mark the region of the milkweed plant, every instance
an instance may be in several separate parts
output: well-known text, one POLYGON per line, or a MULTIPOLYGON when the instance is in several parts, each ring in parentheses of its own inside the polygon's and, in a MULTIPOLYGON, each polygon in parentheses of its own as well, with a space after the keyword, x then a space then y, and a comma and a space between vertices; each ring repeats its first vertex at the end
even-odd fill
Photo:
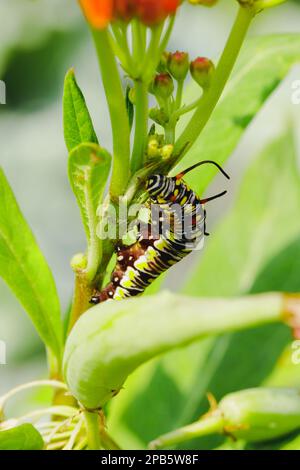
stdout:
MULTIPOLYGON (((246 39, 249 28, 257 15, 268 15, 268 10, 285 0, 229 0, 236 5, 237 14, 220 58, 190 57, 189 51, 170 51, 169 42, 179 10, 192 3, 195 17, 200 16, 204 8, 216 6, 218 0, 78 0, 93 40, 107 102, 112 134, 112 147, 105 149, 101 143, 101 132, 96 134, 88 108, 72 68, 65 77, 63 104, 64 137, 69 154, 68 163, 69 180, 79 207, 87 241, 86 253, 77 253, 70 262, 75 276, 73 299, 65 327, 52 274, 22 214, 3 171, 0 172, 0 273, 27 312, 46 348, 49 371, 49 378, 19 385, 0 398, 0 449, 83 450, 117 450, 131 447, 126 438, 122 443, 122 397, 136 386, 130 375, 148 361, 174 351, 183 351, 193 343, 201 346, 229 332, 246 331, 272 324, 284 324, 297 339, 300 326, 300 294, 287 292, 245 291, 223 290, 218 282, 214 293, 202 291, 203 279, 199 270, 194 278, 195 290, 184 289, 179 293, 159 292, 163 273, 171 266, 180 273, 180 260, 185 256, 196 257, 199 239, 203 254, 214 247, 214 232, 210 236, 211 246, 203 243, 209 217, 208 201, 224 194, 225 190, 215 196, 203 196, 206 188, 219 171, 228 176, 223 167, 244 132, 266 100, 300 58, 300 39, 298 35, 277 35, 246 39), (51 405, 17 417, 7 415, 7 403, 24 391, 45 387, 54 391, 51 405), (193 246, 187 247, 188 238, 185 232, 179 236, 172 227, 147 237, 153 226, 170 219, 173 225, 182 221, 183 214, 172 209, 173 202, 182 209, 190 205, 190 224, 196 231, 192 238, 193 246), (154 220, 150 205, 158 206, 158 220, 154 220), (263 58, 258 65, 256 59, 260 54, 263 58)), ((269 384, 240 390, 233 389, 218 400, 210 393, 204 373, 197 369, 197 379, 174 409, 172 425, 162 426, 138 448, 179 448, 206 436, 221 436, 225 448, 243 448, 285 439, 292 434, 291 448, 300 448, 300 391, 293 381, 285 386, 269 384), (179 419, 180 408, 192 406, 197 394, 209 393, 205 412, 201 418, 179 419)), ((155 410, 167 406, 164 391, 160 395, 148 396, 150 411, 155 421, 155 410)), ((175 355, 173 370, 185 385, 185 364, 175 355)), ((210 277, 218 279, 218 253, 215 264, 210 266, 210 277)), ((283 143, 276 143, 274 150, 286 151, 283 143)), ((290 162, 283 159, 282 175, 290 162)), ((290 224, 296 234, 299 228, 294 221, 290 224)), ((226 188, 230 193, 230 181, 224 180, 226 188)), ((139 406, 136 397, 131 407, 139 406)), ((214 343, 213 355, 219 343, 214 343)))

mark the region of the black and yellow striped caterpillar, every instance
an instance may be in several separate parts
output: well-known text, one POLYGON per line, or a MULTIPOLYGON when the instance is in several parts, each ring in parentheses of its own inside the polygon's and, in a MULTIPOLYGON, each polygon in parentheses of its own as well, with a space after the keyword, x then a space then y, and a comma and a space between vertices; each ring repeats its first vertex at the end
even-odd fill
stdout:
POLYGON ((226 191, 205 199, 200 199, 186 184, 182 179, 186 173, 201 165, 209 163, 215 165, 229 180, 229 177, 219 165, 212 161, 206 160, 195 165, 174 177, 157 174, 150 176, 146 183, 146 189, 150 197, 151 217, 150 221, 146 223, 139 223, 136 242, 129 246, 117 245, 117 262, 112 274, 110 283, 100 291, 96 291, 91 300, 92 305, 111 299, 118 300, 142 294, 145 290, 157 277, 186 256, 197 246, 200 240, 206 234, 206 212, 203 206, 208 202, 224 195, 226 191), (159 216, 153 217, 153 206, 155 214, 159 216))

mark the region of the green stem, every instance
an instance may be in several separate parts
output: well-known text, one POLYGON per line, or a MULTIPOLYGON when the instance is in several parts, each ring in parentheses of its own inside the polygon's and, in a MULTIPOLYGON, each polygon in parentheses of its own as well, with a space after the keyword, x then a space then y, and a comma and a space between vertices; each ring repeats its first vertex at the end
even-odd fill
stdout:
POLYGON ((132 22, 132 42, 133 56, 135 67, 135 72, 136 76, 135 78, 139 77, 142 70, 142 64, 144 57, 146 45, 145 37, 141 23, 135 18, 132 22))
POLYGON ((177 119, 183 115, 188 113, 194 110, 200 103, 203 97, 203 94, 202 96, 193 102, 188 105, 185 105, 183 106, 174 113, 173 118, 176 119, 177 119))
POLYGON ((199 105, 191 119, 176 143, 174 153, 184 155, 194 143, 207 123, 223 91, 234 66, 254 14, 250 9, 240 7, 230 35, 218 65, 210 88, 199 105))
POLYGON ((184 84, 184 80, 180 80, 179 82, 178 80, 177 91, 175 105, 175 109, 178 110, 180 108, 182 100, 183 88, 184 84))
POLYGON ((162 23, 152 28, 151 37, 150 43, 144 60, 142 63, 142 70, 143 78, 146 83, 149 83, 152 79, 162 54, 159 46, 164 24, 162 23))
POLYGON ((89 450, 101 450, 102 448, 101 442, 100 439, 100 422, 98 413, 94 412, 91 412, 86 410, 85 412, 84 410, 85 423, 86 421, 87 438, 88 446, 89 450))
POLYGON ((170 124, 165 127, 165 143, 168 144, 172 144, 173 146, 175 139, 175 132, 176 120, 175 122, 171 121, 170 124))
POLYGON ((124 70, 128 73, 130 73, 131 67, 131 57, 126 54, 126 51, 121 41, 122 35, 123 34, 118 32, 114 30, 113 31, 115 38, 111 35, 110 36, 110 41, 112 49, 115 55, 116 55, 120 62, 124 70))
POLYGON ((130 147, 130 129, 123 91, 120 77, 116 61, 110 44, 109 33, 107 30, 92 30, 95 43, 105 91, 109 109, 112 128, 113 140, 114 162, 110 190, 112 199, 116 200, 118 196, 122 195, 127 185, 129 177, 130 147))
POLYGON ((90 306, 89 301, 91 297, 92 293, 92 289, 91 285, 86 276, 84 272, 79 272, 75 274, 75 283, 74 290, 72 307, 68 327, 68 333, 69 333, 77 321, 84 312, 88 310, 90 306))
POLYGON ((175 15, 174 15, 170 17, 169 23, 166 31, 161 42, 159 50, 159 57, 161 56, 167 47, 168 44, 172 33, 175 21, 175 15))
POLYGON ((167 434, 161 436, 155 440, 150 443, 149 447, 152 449, 156 449, 164 447, 171 447, 177 444, 200 437, 205 436, 212 434, 221 433, 223 429, 223 418, 220 412, 216 412, 208 415, 196 422, 192 424, 176 430, 167 434))
POLYGON ((19 393, 25 391, 29 389, 43 387, 53 387, 51 388, 67 391, 67 386, 63 383, 59 381, 53 380, 38 380, 40 381, 35 381, 20 385, 11 390, 0 398, 0 419, 6 404, 9 400, 19 393))
POLYGON ((135 112, 135 134, 132 157, 131 164, 131 169, 133 174, 140 169, 143 165, 144 155, 146 143, 147 134, 148 130, 148 87, 142 80, 137 80, 135 83, 135 97, 136 101, 135 112))

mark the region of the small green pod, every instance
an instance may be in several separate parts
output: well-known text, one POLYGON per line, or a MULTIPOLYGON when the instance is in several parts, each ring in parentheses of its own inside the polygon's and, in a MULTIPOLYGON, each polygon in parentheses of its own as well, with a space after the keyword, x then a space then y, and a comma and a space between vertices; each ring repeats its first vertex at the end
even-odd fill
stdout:
POLYGON ((227 331, 235 331, 245 328, 282 320, 282 294, 263 294, 235 299, 198 299, 167 293, 150 297, 133 298, 128 300, 105 302, 91 309, 78 320, 67 340, 64 357, 64 376, 70 391, 86 409, 97 409, 103 407, 107 401, 119 392, 129 374, 140 365, 160 354, 185 345, 209 335, 227 331))
POLYGON ((272 440, 286 435, 300 428, 300 392, 298 389, 286 388, 257 388, 234 393, 227 395, 219 404, 218 408, 223 416, 223 431, 238 439, 242 439, 249 442, 272 440))
MULTIPOLYGON (((283 439, 300 428, 300 390, 291 388, 255 388, 229 394, 222 399, 217 407, 214 402, 211 410, 196 422, 161 436, 150 443, 149 447, 152 449, 172 447, 177 444, 197 438, 214 434, 225 434, 236 440, 248 442, 268 442, 278 438, 283 439)), ((299 439, 289 445, 298 446, 299 439)))

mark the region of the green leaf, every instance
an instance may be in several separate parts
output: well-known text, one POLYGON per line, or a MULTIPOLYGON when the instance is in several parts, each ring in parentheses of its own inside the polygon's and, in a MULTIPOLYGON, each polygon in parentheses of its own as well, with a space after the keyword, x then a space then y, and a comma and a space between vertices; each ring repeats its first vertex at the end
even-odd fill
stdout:
POLYGON ((2 169, 0 169, 0 276, 5 280, 27 312, 41 338, 59 360, 61 356, 62 340, 62 322, 60 316, 60 308, 59 301, 54 280, 47 263, 30 229, 21 212, 11 189, 2 169))
POLYGON ((43 438, 33 425, 29 424, 24 424, 10 429, 4 430, 0 430, 0 450, 42 450, 44 446, 43 438))
MULTIPOLYGON (((300 61, 300 34, 284 34, 280 35, 261 36, 249 39, 245 44, 233 74, 208 124, 192 148, 173 173, 176 173, 200 160, 213 159, 222 165, 229 158, 247 128, 272 93, 280 84, 294 64, 300 61)), ((191 172, 186 178, 187 182, 201 194, 206 188, 216 174, 216 170, 208 166, 198 171, 191 172)), ((192 84, 189 92, 186 97, 185 103, 189 103, 199 96, 199 88, 196 84, 192 84)), ((187 123, 185 118, 181 123, 181 128, 187 123)))
POLYGON ((97 210, 100 203, 101 203, 111 164, 111 158, 108 152, 100 147, 96 144, 81 144, 74 149, 70 154, 69 159, 69 176, 72 188, 78 203, 88 242, 88 258, 87 275, 91 281, 96 273, 101 255, 101 245, 100 240, 97 235, 97 221, 98 223, 97 210))
POLYGON ((73 69, 68 71, 65 79, 63 100, 64 128, 65 141, 69 152, 82 143, 98 143, 98 141, 93 125, 84 97, 76 81, 74 71, 73 69))

